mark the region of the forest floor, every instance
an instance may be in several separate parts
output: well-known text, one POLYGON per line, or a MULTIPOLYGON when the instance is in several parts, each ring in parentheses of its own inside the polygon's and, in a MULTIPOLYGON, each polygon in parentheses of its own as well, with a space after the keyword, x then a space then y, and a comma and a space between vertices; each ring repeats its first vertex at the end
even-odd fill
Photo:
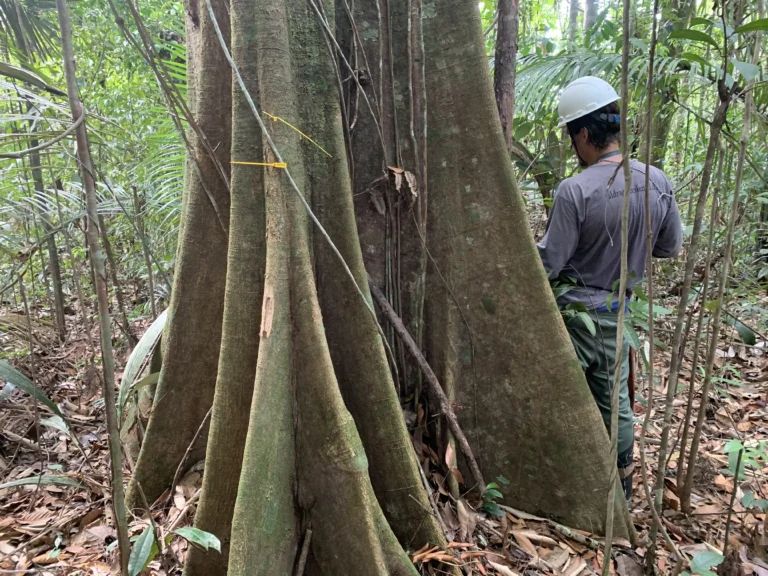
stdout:
MULTIPOLYGON (((18 369, 34 379, 37 384, 60 408, 71 424, 70 434, 61 428, 45 407, 19 390, 0 392, 0 484, 43 475, 57 480, 0 489, 0 574, 93 575, 116 574, 115 530, 110 505, 108 446, 99 373, 89 362, 89 346, 73 312, 68 318, 71 330, 62 346, 46 324, 34 322, 34 355, 12 353, 26 349, 26 330, 9 330, 0 336, 0 347, 18 369)), ((682 515, 674 477, 679 455, 675 449, 666 466, 663 522, 677 546, 690 558, 701 552, 722 551, 732 493, 737 490, 731 516, 730 549, 735 550, 745 575, 768 576, 768 559, 763 541, 765 514, 754 504, 748 509, 742 503, 749 490, 754 492, 757 503, 768 496, 768 467, 759 451, 768 437, 768 342, 760 339, 752 347, 741 343, 735 330, 729 327, 715 361, 720 370, 704 426, 692 500, 693 514, 682 515), (726 444, 738 438, 748 447, 746 478, 735 487, 726 444)), ((439 562, 450 557, 464 566, 464 574, 553 574, 571 576, 599 572, 603 561, 603 545, 599 538, 506 508, 503 518, 475 512, 476 502, 451 498, 445 486, 445 467, 430 446, 417 441, 451 543, 449 551, 427 548, 411 554, 423 574, 440 574, 439 562)), ((152 506, 152 517, 163 539, 174 529, 191 523, 201 487, 202 463, 197 463, 179 482, 174 495, 167 493, 152 506)), ((658 451, 669 354, 662 351, 655 360, 659 379, 646 446, 650 482, 658 467, 658 451)), ((177 536, 143 573, 156 576, 179 574, 189 543, 177 536)), ((640 575, 644 548, 632 548, 628 542, 616 542, 617 561, 610 566, 620 576, 640 575)), ((631 505, 632 517, 641 539, 647 534, 652 520, 642 491, 639 466, 635 475, 635 494, 631 505)), ((674 406, 672 437, 677 447, 685 407, 685 390, 681 389, 674 406)), ((637 435, 645 412, 648 385, 639 377, 635 410, 637 435)), ((669 550, 661 549, 657 565, 662 573, 672 573, 675 563, 669 550)), ((149 525, 147 516, 130 518, 130 534, 135 537, 149 525)), ((681 388, 690 382, 690 351, 683 362, 681 388)), ((19 310, 0 309, 0 317, 9 318, 23 319, 19 310)), ((129 350, 117 350, 119 378, 129 350)), ((149 321, 137 321, 133 326, 140 335, 149 321)), ((660 331, 671 330, 671 320, 659 324, 660 331)), ((131 462, 125 462, 126 475, 130 474, 131 462)), ((758 327, 763 319, 751 317, 758 327)))

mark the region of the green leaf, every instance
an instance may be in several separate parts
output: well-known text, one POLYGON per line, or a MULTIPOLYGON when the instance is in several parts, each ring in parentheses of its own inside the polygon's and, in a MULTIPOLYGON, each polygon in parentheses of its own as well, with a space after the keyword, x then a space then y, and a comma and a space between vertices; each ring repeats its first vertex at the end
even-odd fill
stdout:
POLYGON ((155 543, 154 531, 152 526, 148 525, 142 533, 136 539, 130 553, 128 564, 128 570, 129 576, 137 576, 143 571, 145 567, 152 559, 152 550, 155 543))
POLYGON ((632 325, 627 321, 625 324, 625 334, 629 342, 629 345, 635 350, 639 350, 641 346, 640 338, 632 325))
POLYGON ((499 506, 499 505, 494 502, 489 501, 484 503, 482 508, 487 512, 492 515, 502 517, 505 515, 499 506))
POLYGON ((498 499, 503 497, 502 493, 495 489, 491 488, 486 490, 483 496, 486 499, 498 499))
POLYGON ((78 487, 82 487, 83 485, 76 481, 68 477, 62 476, 41 476, 36 476, 19 479, 0 484, 0 489, 15 487, 26 485, 33 485, 37 484, 44 485, 61 485, 78 487))
POLYGON ((719 50, 720 47, 711 35, 708 34, 699 30, 686 29, 672 31, 669 36, 670 39, 685 39, 699 42, 703 42, 708 44, 719 50))
POLYGON ((118 396, 117 410, 119 420, 122 416, 122 411, 138 377, 141 373, 149 364, 151 360, 152 354, 160 339, 167 320, 167 309, 154 321, 144 334, 133 350, 126 364, 118 396))
POLYGON ((189 541, 202 547, 207 551, 212 548, 218 552, 221 552, 219 539, 213 534, 193 527, 183 527, 175 530, 174 533, 184 538, 189 541))
POLYGON ((708 311, 713 312, 720 306, 720 300, 718 299, 714 299, 716 300, 712 300, 705 302, 705 307, 708 311))
POLYGON ((495 482, 491 482, 486 486, 486 490, 487 489, 499 488, 499 485, 495 482))
POLYGON ((628 40, 631 44, 639 49, 643 52, 648 52, 649 49, 647 44, 642 40, 638 38, 633 37, 628 40))
POLYGON ((690 566, 692 573, 704 576, 710 576, 714 574, 711 570, 712 567, 717 566, 723 562, 724 558, 719 552, 708 550, 706 550, 695 555, 691 561, 691 565, 690 566))
POLYGON ((739 321, 735 322, 735 327, 739 334, 743 342, 748 345, 753 346, 756 344, 756 335, 754 331, 743 323, 739 321))
POLYGON ((746 80, 752 80, 758 76, 760 72, 760 68, 757 65, 747 62, 740 61, 734 58, 730 58, 733 65, 746 80))
POLYGON ((683 60, 686 60, 700 64, 703 68, 710 67, 713 65, 702 57, 698 55, 691 52, 683 52, 681 56, 683 60))
POLYGON ((768 18, 761 18, 763 19, 758 19, 743 25, 735 29, 735 32, 740 34, 743 33, 755 31, 764 31, 768 30, 768 18))
POLYGON ((9 384, 20 389, 36 399, 48 408, 66 424, 66 419, 55 403, 50 400, 47 396, 34 385, 35 384, 20 372, 16 370, 5 360, 0 360, 0 380, 4 380, 9 384))
POLYGON ((733 452, 737 453, 745 447, 743 445, 739 439, 730 439, 726 444, 724 448, 724 453, 728 454, 733 452))
POLYGON ((503 476, 501 476, 501 475, 497 477, 497 480, 501 483, 505 485, 509 485, 510 481, 503 476))
POLYGON ((691 20, 691 26, 704 25, 712 25, 715 23, 711 20, 706 18, 700 17, 693 17, 691 20))
POLYGON ((596 328, 594 323, 590 315, 586 312, 579 312, 577 315, 582 321, 589 332, 590 332, 591 336, 596 337, 596 328))
POLYGON ((750 508, 754 503, 756 499, 753 491, 745 491, 741 501, 742 506, 746 508, 750 508))

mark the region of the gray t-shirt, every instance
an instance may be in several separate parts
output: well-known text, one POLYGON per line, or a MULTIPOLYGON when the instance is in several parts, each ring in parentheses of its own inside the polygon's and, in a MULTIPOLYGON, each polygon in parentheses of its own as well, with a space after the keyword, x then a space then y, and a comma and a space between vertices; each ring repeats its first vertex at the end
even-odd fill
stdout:
MULTIPOLYGON (((577 286, 559 297, 558 303, 561 308, 573 302, 580 302, 590 310, 604 307, 620 276, 621 262, 621 214, 624 191, 624 170, 612 161, 593 165, 577 175, 566 179, 559 185, 545 235, 537 246, 542 262, 551 280, 561 275, 574 278, 577 286)), ((658 168, 650 167, 650 197, 653 257, 672 258, 677 257, 682 247, 683 235, 681 220, 670 181, 658 168)), ((632 173, 632 186, 630 192, 627 294, 644 276, 647 255, 645 225, 645 164, 632 159, 630 166, 632 173)))

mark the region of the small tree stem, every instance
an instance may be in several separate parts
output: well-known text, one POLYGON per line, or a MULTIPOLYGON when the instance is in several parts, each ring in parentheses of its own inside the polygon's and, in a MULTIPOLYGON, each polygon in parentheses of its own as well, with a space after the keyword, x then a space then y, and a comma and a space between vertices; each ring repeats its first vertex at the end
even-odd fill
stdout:
MULTIPOLYGON (((115 380, 108 293, 106 283, 106 273, 103 254, 99 242, 97 198, 85 123, 85 120, 78 125, 76 132, 78 162, 86 194, 87 214, 87 236, 89 253, 93 267, 95 284, 98 302, 103 368, 103 386, 111 462, 112 479, 112 499, 117 531, 121 571, 123 575, 128 574, 128 560, 130 553, 130 544, 128 538, 124 493, 121 450, 115 400, 115 380)), ((56 0, 60 28, 64 70, 70 107, 74 121, 86 113, 79 98, 73 51, 71 25, 66 0, 56 0)))
POLYGON ((369 279, 369 286, 373 296, 401 339, 402 339, 409 351, 420 366, 431 389, 438 401, 441 413, 445 417, 451 432, 458 443, 467 461, 469 467, 481 493, 485 493, 486 485, 467 439, 459 425, 458 420, 443 389, 436 376, 401 320, 397 315, 379 288, 369 279))

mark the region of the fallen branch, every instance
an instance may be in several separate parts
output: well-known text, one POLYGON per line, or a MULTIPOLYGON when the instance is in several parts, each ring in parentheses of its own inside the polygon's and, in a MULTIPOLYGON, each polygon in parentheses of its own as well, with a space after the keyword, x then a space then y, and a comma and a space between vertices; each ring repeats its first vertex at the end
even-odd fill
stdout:
POLYGON ((519 519, 546 523, 556 531, 565 537, 572 540, 593 550, 598 550, 602 544, 599 540, 592 538, 564 525, 558 523, 553 520, 524 512, 505 505, 498 505, 501 509, 511 514, 519 519))
POLYGON ((381 309, 422 370, 433 392, 438 400, 441 414, 445 417, 451 431, 458 443, 481 493, 485 492, 486 486, 479 467, 470 447, 467 439, 460 427, 457 418, 445 393, 436 376, 401 320, 389 303, 384 295, 369 277, 368 280, 371 292, 381 309))

